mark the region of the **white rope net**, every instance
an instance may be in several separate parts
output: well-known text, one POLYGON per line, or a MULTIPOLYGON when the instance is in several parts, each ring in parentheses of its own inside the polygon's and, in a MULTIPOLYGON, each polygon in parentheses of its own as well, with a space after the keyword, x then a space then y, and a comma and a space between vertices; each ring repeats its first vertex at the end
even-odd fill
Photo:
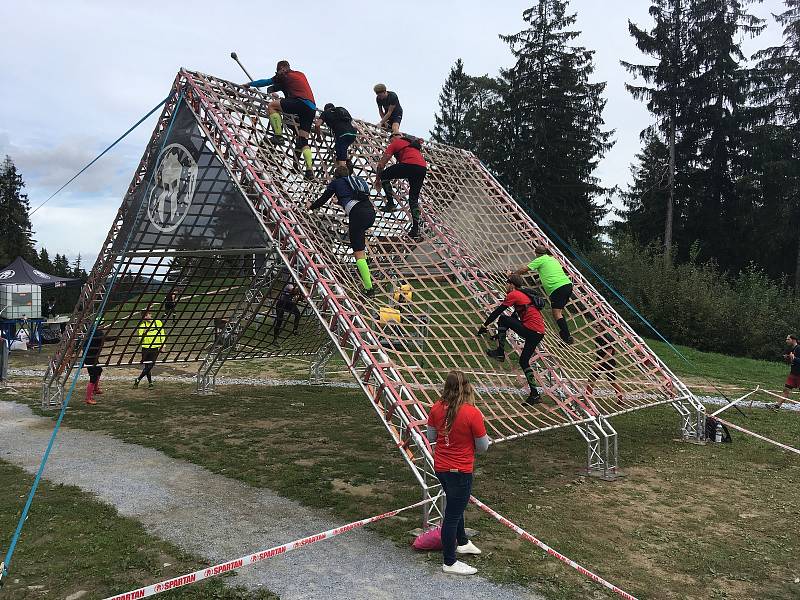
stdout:
MULTIPOLYGON (((611 415, 689 397, 686 389, 470 152, 434 143, 423 144, 429 171, 420 198, 424 240, 415 243, 406 233, 410 227, 406 183, 393 181, 399 212, 383 213, 384 197, 372 192, 378 218, 368 237, 367 256, 378 294, 365 298, 347 240, 347 216, 332 202, 314 213, 305 208, 324 191, 334 167, 333 139, 324 126, 322 137, 312 136, 316 181, 306 181, 295 160, 292 118, 286 118, 285 144, 274 144, 267 116, 267 95, 200 73, 181 71, 175 86, 186 94, 183 107, 167 107, 86 288, 69 330, 77 332, 63 342, 48 373, 51 381, 75 363, 76 354, 68 349, 95 315, 102 297, 109 296, 102 320, 110 339, 102 347, 100 365, 121 365, 139 362, 140 339, 136 330, 145 308, 162 314, 165 294, 175 290, 179 302, 164 321, 167 341, 158 362, 203 361, 219 342, 219 329, 240 318, 241 332, 226 349, 226 359, 314 355, 332 339, 350 366, 361 359, 389 373, 394 385, 406 391, 401 404, 413 407, 417 425, 438 395, 450 369, 467 372, 478 390, 479 401, 492 437, 499 441, 578 422, 594 414, 611 415), (530 391, 517 361, 521 341, 509 330, 507 360, 500 364, 485 355, 496 344, 475 334, 488 313, 503 299, 506 273, 532 261, 536 245, 546 245, 574 283, 573 299, 565 310, 575 344, 564 344, 546 306, 547 332, 531 362, 545 401, 536 407, 521 404, 530 391), (171 118, 194 143, 198 172, 190 215, 169 234, 154 230, 152 221, 131 209, 144 194, 166 132, 171 118), (276 298, 289 280, 302 288, 297 332, 293 315, 286 315, 275 344, 276 298), (113 289, 105 289, 110 267, 121 263, 120 275, 113 289), (124 252, 118 240, 135 227, 131 245, 124 252), (264 270, 272 269, 268 285, 252 288, 264 270), (242 307, 255 305, 252 315, 241 321, 242 307), (333 326, 344 319, 352 324, 347 331, 333 326)), ((372 182, 375 166, 388 142, 388 135, 373 124, 354 120, 359 135, 349 151, 357 174, 372 182)), ((527 283, 538 290, 538 280, 531 276, 527 283)), ((166 143, 175 143, 175 127, 166 143)))

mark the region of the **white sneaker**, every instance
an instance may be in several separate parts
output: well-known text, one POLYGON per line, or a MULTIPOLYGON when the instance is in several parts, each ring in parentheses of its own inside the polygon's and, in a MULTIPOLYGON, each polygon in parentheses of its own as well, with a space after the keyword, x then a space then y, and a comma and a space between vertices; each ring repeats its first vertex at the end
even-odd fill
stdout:
POLYGON ((477 569, 466 564, 460 561, 456 561, 453 565, 448 566, 448 565, 443 564, 442 567, 443 572, 450 574, 461 575, 472 575, 477 573, 477 569))
POLYGON ((477 547, 469 540, 465 545, 457 546, 456 551, 459 554, 471 554, 476 555, 481 554, 481 550, 477 547))

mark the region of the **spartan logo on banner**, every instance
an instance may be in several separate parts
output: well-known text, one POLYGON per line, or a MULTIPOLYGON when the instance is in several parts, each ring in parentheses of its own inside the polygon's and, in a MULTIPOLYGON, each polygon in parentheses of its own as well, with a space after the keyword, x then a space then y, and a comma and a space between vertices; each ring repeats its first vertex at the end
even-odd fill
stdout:
POLYGON ((10 269, 2 272, 0 272, 0 280, 3 280, 8 279, 14 277, 15 273, 15 271, 10 269))
POLYGON ((174 143, 165 147, 159 156, 156 166, 153 186, 148 199, 148 216, 150 221, 155 228, 165 233, 175 230, 181 223, 188 213, 194 195, 198 172, 197 163, 191 153, 181 144, 174 143))
POLYGON ((50 279, 50 276, 35 269, 32 270, 32 271, 35 276, 45 279, 50 279))

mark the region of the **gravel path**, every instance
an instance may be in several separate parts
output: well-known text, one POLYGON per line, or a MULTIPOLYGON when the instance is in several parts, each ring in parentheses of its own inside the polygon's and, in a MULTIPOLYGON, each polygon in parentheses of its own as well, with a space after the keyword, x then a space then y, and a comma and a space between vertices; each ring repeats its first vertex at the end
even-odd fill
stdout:
MULTIPOLYGON (((103 434, 62 428, 48 463, 45 477, 52 482, 76 485, 117 508, 121 514, 138 519, 150 533, 216 563, 341 525, 323 512, 314 512, 267 490, 257 489, 212 473, 193 464, 169 458, 158 451, 122 442, 103 434)), ((439 569, 370 531, 358 530, 240 570, 230 583, 254 588, 264 586, 286 599, 313 598, 378 600, 396 598, 436 599, 441 598, 544 599, 523 588, 496 585, 478 577, 462 578, 444 575, 439 569)), ((52 420, 33 415, 28 406, 4 401, 0 403, 0 459, 35 473, 53 425, 52 420)))
MULTIPOLYGON (((311 385, 309 380, 298 380, 276 379, 253 377, 218 377, 216 381, 218 385, 246 385, 279 386, 311 385)), ((718 405, 722 406, 738 396, 732 392, 727 399, 720 396, 706 396, 696 395, 697 399, 706 404, 718 405)), ((45 374, 44 370, 29 369, 16 369, 12 368, 8 370, 9 376, 32 377, 42 378, 45 374)), ((195 384, 197 379, 192 376, 158 375, 158 380, 195 384)), ((360 388, 355 382, 338 382, 330 381, 323 384, 327 387, 352 388, 360 388)), ((111 374, 103 374, 104 380, 113 381, 131 381, 132 377, 128 375, 124 376, 111 374)), ((800 403, 794 402, 785 402, 781 410, 800 412, 800 403)), ((774 404, 777 399, 769 401, 753 401, 752 408, 768 408, 774 404)), ((81 373, 80 379, 89 381, 87 373, 81 373)), ((742 406, 750 406, 750 399, 743 401, 742 406)))

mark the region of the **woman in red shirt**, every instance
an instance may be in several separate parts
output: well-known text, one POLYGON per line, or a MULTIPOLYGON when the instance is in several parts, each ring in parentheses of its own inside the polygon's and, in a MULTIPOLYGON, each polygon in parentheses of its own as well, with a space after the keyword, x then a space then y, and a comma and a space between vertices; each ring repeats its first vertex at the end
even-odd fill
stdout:
POLYGON ((427 438, 434 446, 434 469, 447 498, 441 533, 443 549, 443 572, 461 575, 471 575, 477 572, 475 568, 455 559, 457 554, 481 554, 480 550, 466 537, 464 525, 464 512, 470 497, 473 478, 474 454, 487 451, 489 443, 482 414, 474 405, 475 398, 472 386, 462 371, 451 371, 446 380, 441 398, 431 409, 428 419, 427 438))
POLYGON ((530 405, 539 404, 541 400, 530 361, 539 343, 544 338, 545 328, 544 320, 539 309, 534 303, 534 299, 527 293, 522 291, 524 285, 521 276, 517 274, 510 274, 506 282, 506 295, 503 301, 486 319, 476 334, 480 336, 486 334, 488 326, 499 318, 499 325, 497 331, 498 349, 489 349, 485 354, 501 362, 505 361, 505 346, 507 330, 510 329, 519 335, 524 341, 524 345, 519 357, 519 364, 529 384, 530 391, 529 395, 523 403, 530 405), (503 314, 508 307, 513 307, 515 312, 513 316, 503 314))

